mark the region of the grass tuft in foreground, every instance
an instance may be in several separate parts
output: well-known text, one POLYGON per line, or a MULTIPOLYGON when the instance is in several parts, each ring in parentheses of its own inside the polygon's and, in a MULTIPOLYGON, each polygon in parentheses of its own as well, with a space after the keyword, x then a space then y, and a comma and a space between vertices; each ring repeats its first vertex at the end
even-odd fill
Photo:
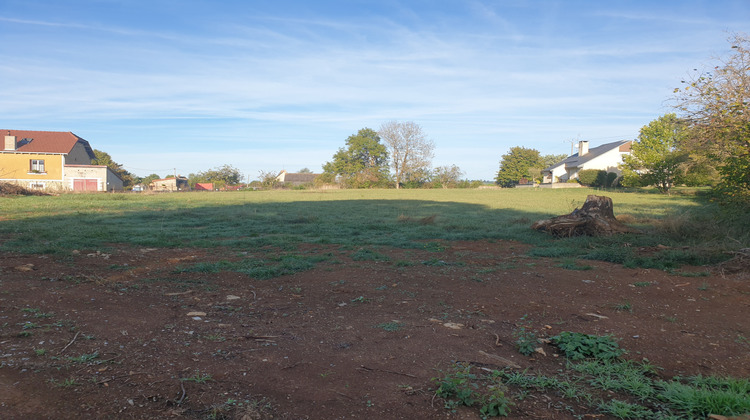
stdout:
POLYGON ((492 370, 457 364, 441 377, 432 379, 437 386, 435 396, 443 399, 446 409, 453 411, 462 406, 479 408, 482 418, 508 415, 513 402, 507 396, 512 388, 522 390, 515 394, 515 399, 521 401, 534 392, 552 392, 574 403, 567 408, 572 411, 575 405, 585 407, 586 413, 592 410, 620 419, 668 419, 705 418, 710 414, 733 416, 750 413, 750 380, 744 379, 709 376, 676 377, 671 380, 664 380, 658 377, 659 368, 646 361, 633 361, 620 358, 625 352, 611 336, 596 336, 570 332, 564 332, 550 339, 569 360, 565 367, 552 376, 506 370, 492 370), (492 392, 500 392, 493 401, 503 401, 501 409, 494 411, 482 410, 492 392))

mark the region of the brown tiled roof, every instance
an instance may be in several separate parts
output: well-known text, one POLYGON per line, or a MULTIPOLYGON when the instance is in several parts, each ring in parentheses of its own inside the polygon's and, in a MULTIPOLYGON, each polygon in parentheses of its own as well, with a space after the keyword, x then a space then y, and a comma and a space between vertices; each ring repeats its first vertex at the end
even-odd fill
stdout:
POLYGON ((83 144, 90 156, 94 158, 93 151, 87 141, 70 132, 37 131, 21 130, 9 130, 0 130, 3 136, 15 136, 17 143, 17 151, 21 152, 38 153, 45 153, 68 154, 79 140, 83 144))

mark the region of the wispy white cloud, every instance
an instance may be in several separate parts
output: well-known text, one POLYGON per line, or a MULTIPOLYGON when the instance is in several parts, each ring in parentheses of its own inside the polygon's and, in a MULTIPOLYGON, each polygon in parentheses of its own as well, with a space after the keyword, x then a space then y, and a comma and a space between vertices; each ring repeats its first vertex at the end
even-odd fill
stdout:
POLYGON ((651 22, 657 21, 666 22, 684 25, 704 25, 717 23, 704 15, 695 15, 687 17, 679 14, 662 11, 657 13, 649 12, 640 12, 629 10, 613 10, 598 10, 591 13, 592 16, 622 20, 642 21, 651 22))
MULTIPOLYGON (((60 23, 45 16, 30 18, 22 13, 0 17, 0 54, 8 59, 0 67, 4 94, 14 101, 0 101, 0 115, 15 127, 71 130, 82 135, 91 126, 89 140, 105 139, 101 148, 120 148, 134 167, 150 158, 128 151, 139 143, 168 142, 168 151, 181 141, 194 146, 207 133, 227 139, 233 148, 275 142, 277 160, 285 160, 302 141, 315 146, 293 161, 307 167, 304 158, 329 159, 347 136, 363 126, 377 127, 383 120, 410 119, 424 125, 439 147, 435 156, 456 156, 458 165, 485 169, 466 171, 471 178, 492 178, 486 163, 478 164, 494 148, 491 167, 509 147, 519 144, 533 145, 544 152, 562 153, 564 139, 578 135, 595 138, 614 134, 636 135, 638 128, 664 111, 663 102, 685 69, 706 58, 704 49, 722 47, 724 32, 699 15, 685 14, 671 22, 668 30, 638 33, 628 30, 634 19, 647 20, 658 14, 647 5, 629 15, 605 5, 576 14, 556 2, 545 2, 545 9, 523 2, 513 5, 475 1, 457 11, 415 10, 404 4, 393 10, 380 9, 372 15, 297 14, 289 10, 190 17, 182 10, 179 17, 193 28, 143 26, 101 15, 83 16, 72 23, 60 23), (700 51, 684 40, 700 33, 700 51), (26 25, 45 27, 44 31, 29 30, 26 25), (127 133, 138 130, 138 141, 127 133)), ((248 152, 239 154, 249 166, 275 160, 270 151, 257 163, 248 152)), ((180 153, 180 162, 209 163, 180 153)), ((217 155, 216 159, 231 158, 232 150, 217 155)))

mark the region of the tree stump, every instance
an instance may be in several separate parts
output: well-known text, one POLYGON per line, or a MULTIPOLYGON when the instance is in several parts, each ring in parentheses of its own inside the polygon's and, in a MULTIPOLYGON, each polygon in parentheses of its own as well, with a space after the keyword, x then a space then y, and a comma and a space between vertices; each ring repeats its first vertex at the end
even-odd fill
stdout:
POLYGON ((635 229, 629 227, 616 220, 613 210, 613 203, 611 198, 604 196, 588 195, 586 200, 581 209, 575 209, 572 213, 548 219, 540 220, 532 224, 531 228, 540 231, 545 231, 557 237, 590 236, 606 236, 623 233, 638 233, 635 229))

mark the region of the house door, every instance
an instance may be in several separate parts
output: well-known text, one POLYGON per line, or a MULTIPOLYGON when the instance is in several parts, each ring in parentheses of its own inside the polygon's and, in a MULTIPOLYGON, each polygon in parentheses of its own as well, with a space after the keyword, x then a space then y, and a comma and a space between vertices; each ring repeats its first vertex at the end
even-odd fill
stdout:
POLYGON ((74 191, 98 191, 98 183, 97 179, 74 179, 74 191))

